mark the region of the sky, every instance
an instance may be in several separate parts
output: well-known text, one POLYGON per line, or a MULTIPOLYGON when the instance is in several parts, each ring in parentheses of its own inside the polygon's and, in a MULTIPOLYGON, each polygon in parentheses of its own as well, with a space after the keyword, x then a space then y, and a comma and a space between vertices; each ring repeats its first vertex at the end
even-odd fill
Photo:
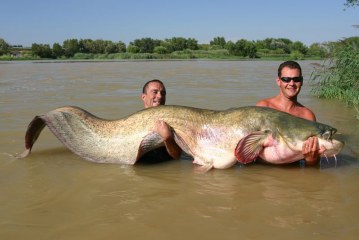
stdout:
POLYGON ((95 39, 109 40, 116 42, 121 41, 127 44, 134 40, 147 37, 163 40, 174 37, 194 38, 200 43, 208 43, 216 37, 224 37, 226 41, 236 41, 241 39, 252 40, 262 40, 266 38, 287 38, 293 41, 300 41, 308 46, 313 43, 335 41, 354 36, 359 36, 359 28, 352 27, 359 24, 359 7, 353 8, 344 7, 345 0, 226 0, 217 1, 209 0, 182 0, 178 1, 166 0, 62 0, 55 1, 47 0, 15 0, 13 1, 2 1, 0 19, 0 38, 4 39, 9 45, 21 45, 30 47, 32 43, 45 44, 63 43, 66 39, 95 39))

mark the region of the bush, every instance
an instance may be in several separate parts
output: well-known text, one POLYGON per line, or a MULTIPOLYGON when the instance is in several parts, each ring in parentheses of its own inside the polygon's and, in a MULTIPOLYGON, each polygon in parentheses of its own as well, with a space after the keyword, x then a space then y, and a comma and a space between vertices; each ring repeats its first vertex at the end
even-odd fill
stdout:
POLYGON ((94 59, 94 55, 90 53, 77 53, 72 57, 75 59, 94 59))
POLYGON ((293 51, 290 55, 290 60, 303 60, 304 58, 304 54, 298 51, 293 51))
POLYGON ((161 54, 166 54, 167 52, 167 48, 163 46, 156 46, 154 49, 154 53, 161 54))

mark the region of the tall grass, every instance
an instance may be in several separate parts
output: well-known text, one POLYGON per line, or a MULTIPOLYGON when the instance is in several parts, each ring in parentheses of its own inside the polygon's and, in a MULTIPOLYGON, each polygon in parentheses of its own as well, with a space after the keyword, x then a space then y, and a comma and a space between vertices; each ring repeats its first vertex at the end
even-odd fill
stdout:
POLYGON ((357 114, 357 118, 359 121, 359 45, 352 43, 343 43, 343 45, 338 47, 334 52, 332 58, 327 60, 324 64, 315 70, 311 75, 311 79, 315 84, 312 92, 319 97, 324 98, 338 99, 346 102, 349 106, 353 106, 356 110, 357 114))

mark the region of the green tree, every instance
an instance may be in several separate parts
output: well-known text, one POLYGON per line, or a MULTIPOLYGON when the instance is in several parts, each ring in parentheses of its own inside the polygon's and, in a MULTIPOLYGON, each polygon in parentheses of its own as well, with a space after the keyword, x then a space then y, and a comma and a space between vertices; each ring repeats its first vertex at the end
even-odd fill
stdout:
POLYGON ((343 42, 345 44, 350 44, 359 46, 359 37, 348 37, 350 38, 346 38, 342 41, 340 42, 343 42))
POLYGON ((78 44, 79 46, 79 52, 84 53, 90 53, 91 46, 93 41, 92 39, 80 39, 78 44))
POLYGON ((166 45, 166 47, 170 53, 176 51, 182 51, 186 49, 187 49, 187 40, 185 38, 181 37, 174 37, 170 39, 165 39, 166 45))
POLYGON ((344 5, 349 8, 350 7, 354 7, 359 6, 359 0, 346 0, 345 4, 344 5))
POLYGON ((88 41, 87 44, 87 48, 89 52, 90 53, 97 54, 101 54, 105 53, 105 51, 107 44, 104 40, 99 39, 92 41, 88 41))
POLYGON ((272 39, 272 40, 269 45, 269 49, 273 50, 282 49, 286 53, 290 53, 291 49, 290 51, 290 46, 291 42, 290 40, 288 41, 281 39, 272 39))
POLYGON ((235 55, 245 57, 246 55, 246 41, 245 39, 242 39, 238 40, 235 44, 235 51, 232 53, 235 55))
POLYGON ((187 49, 196 50, 198 50, 199 49, 198 42, 196 39, 192 38, 188 38, 187 41, 186 45, 187 49))
POLYGON ((127 48, 127 52, 132 53, 139 53, 140 51, 139 47, 136 46, 131 44, 132 43, 130 43, 127 48))
POLYGON ((257 49, 256 44, 254 41, 250 41, 243 39, 241 39, 234 43, 231 41, 226 42, 225 49, 227 49, 229 53, 229 54, 237 56, 245 57, 254 58, 257 56, 257 49))
POLYGON ((167 52, 167 48, 163 46, 156 46, 154 49, 154 53, 161 54, 166 54, 167 52))
POLYGON ((220 48, 225 48, 226 42, 225 38, 223 37, 215 37, 214 39, 210 41, 210 45, 213 45, 211 46, 216 45, 222 47, 220 48))
POLYGON ((211 46, 208 44, 198 44, 198 49, 201 50, 205 50, 206 51, 211 49, 211 46))
POLYGON ((10 46, 4 39, 0 38, 0 55, 3 55, 9 53, 10 47, 10 46))
POLYGON ((289 45, 291 52, 295 51, 299 52, 304 55, 307 54, 308 50, 308 49, 303 43, 299 41, 297 41, 293 42, 293 43, 289 45))
POLYGON ((265 42, 263 41, 265 40, 257 40, 255 43, 257 50, 262 49, 268 49, 266 46, 265 42))
POLYGON ((276 39, 272 38, 268 38, 261 40, 257 41, 257 43, 256 43, 258 47, 258 49, 271 49, 272 45, 271 47, 271 43, 276 39))
POLYGON ((161 45, 165 47, 169 53, 176 51, 182 51, 187 49, 194 50, 198 50, 199 48, 199 46, 197 40, 193 38, 188 38, 188 39, 181 37, 174 37, 170 39, 164 39, 166 40, 162 42, 161 45))
POLYGON ((139 53, 153 53, 155 47, 161 45, 161 41, 160 40, 156 40, 151 38, 143 38, 141 39, 137 39, 132 42, 130 42, 130 46, 131 45, 138 47, 139 51, 139 53))
POLYGON ((255 42, 251 41, 247 41, 245 48, 246 54, 249 58, 256 58, 257 56, 257 51, 256 47, 255 42))
POLYGON ((231 55, 232 54, 233 54, 235 50, 235 45, 232 41, 228 41, 227 43, 226 41, 225 49, 227 49, 231 55))
POLYGON ((33 55, 38 56, 41 58, 52 58, 52 51, 49 45, 47 44, 39 44, 33 43, 31 49, 33 55))
POLYGON ((64 50, 60 44, 58 43, 54 43, 52 49, 52 55, 54 58, 58 58, 64 55, 64 50))
POLYGON ((124 42, 120 41, 117 43, 118 52, 120 53, 123 52, 126 52, 126 44, 124 42))
POLYGON ((255 43, 257 50, 261 50, 263 52, 270 52, 272 51, 279 52, 287 54, 289 54, 291 50, 290 51, 290 46, 292 43, 292 41, 286 38, 265 38, 267 39, 255 41, 255 43))
POLYGON ((244 39, 239 39, 235 44, 231 44, 229 41, 226 49, 230 52, 228 53, 238 56, 245 57, 250 56, 248 57, 254 58, 256 54, 256 47, 254 43, 255 42, 251 42, 244 39))
POLYGON ((285 45, 289 45, 293 42, 289 39, 285 38, 278 38, 277 41, 279 41, 285 44, 285 45))
POLYGON ((64 55, 67 57, 72 57, 77 53, 78 53, 80 49, 78 40, 76 39, 68 39, 63 42, 64 55))
POLYGON ((106 41, 105 52, 106 54, 117 53, 119 52, 118 45, 114 43, 111 41, 106 41))
POLYGON ((314 43, 310 45, 308 49, 307 55, 312 56, 317 56, 321 58, 324 58, 328 56, 329 52, 328 47, 324 44, 318 43, 314 43))

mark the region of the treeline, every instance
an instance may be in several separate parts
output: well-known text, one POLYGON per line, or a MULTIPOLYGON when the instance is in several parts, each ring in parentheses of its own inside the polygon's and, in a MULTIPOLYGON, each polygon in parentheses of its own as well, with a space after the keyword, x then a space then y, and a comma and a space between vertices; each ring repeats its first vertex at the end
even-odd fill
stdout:
MULTIPOLYGON (((211 40, 209 44, 199 44, 197 40, 192 38, 175 37, 163 40, 148 38, 135 39, 127 45, 123 41, 116 42, 99 39, 95 40, 89 39, 67 39, 61 44, 55 43, 51 46, 48 44, 33 43, 30 49, 23 49, 22 54, 29 54, 33 57, 37 58, 54 59, 79 58, 130 58, 136 55, 143 58, 167 58, 183 58, 214 57, 222 57, 253 58, 274 57, 289 56, 295 59, 310 57, 324 58, 330 54, 330 43, 314 43, 308 47, 300 41, 292 41, 286 38, 267 38, 263 40, 251 41, 241 39, 235 42, 231 41, 226 41, 225 37, 216 37, 211 40)), ((0 55, 10 55, 14 56, 14 53, 21 53, 21 46, 10 46, 5 40, 0 38, 0 55)))
MULTIPOLYGON (((134 56, 141 58, 204 58, 209 57, 232 58, 230 57, 243 58, 288 57, 294 59, 300 59, 308 57, 324 58, 331 54, 332 43, 315 43, 308 46, 299 41, 292 41, 286 38, 267 38, 263 40, 251 41, 243 39, 236 41, 228 41, 223 37, 216 37, 211 40, 209 44, 199 44, 197 40, 192 38, 175 37, 163 40, 153 39, 148 37, 134 40, 127 45, 122 41, 114 42, 109 40, 75 39, 67 39, 62 44, 54 43, 54 45, 33 43, 30 49, 23 49, 24 53, 31 54, 33 57, 49 59, 84 58, 130 58, 134 56)), ((0 55, 10 55, 21 50, 21 46, 10 46, 5 40, 0 38, 0 55)))

